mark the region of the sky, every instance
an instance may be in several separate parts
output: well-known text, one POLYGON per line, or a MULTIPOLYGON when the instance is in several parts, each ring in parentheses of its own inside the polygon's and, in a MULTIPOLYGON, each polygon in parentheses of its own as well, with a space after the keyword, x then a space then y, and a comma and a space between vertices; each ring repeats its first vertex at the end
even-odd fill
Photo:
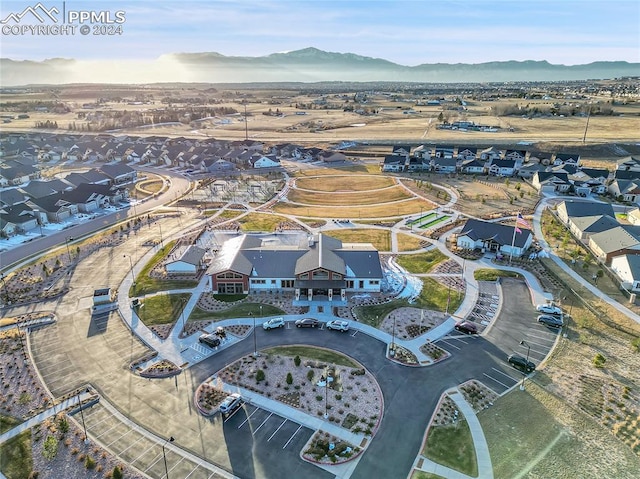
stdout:
MULTIPOLYGON (((17 23, 12 18, 2 25, 0 56, 17 60, 42 60, 50 58, 72 58, 82 60, 153 60, 165 54, 185 52, 216 52, 229 56, 259 56, 311 47, 333 52, 350 53, 385 59, 407 66, 429 63, 476 63, 513 60, 546 60, 551 63, 570 65, 601 61, 619 61, 640 62, 640 0, 557 0, 553 1, 501 0, 445 0, 344 0, 340 1, 308 0, 209 0, 173 1, 157 0, 65 1, 41 0, 41 5, 50 10, 109 12, 112 19, 117 10, 124 12, 121 34, 105 35, 52 35, 17 34, 17 25, 38 25, 39 21, 29 13, 17 23)), ((0 4, 0 20, 6 20, 11 13, 19 13, 38 2, 3 0, 0 4)))

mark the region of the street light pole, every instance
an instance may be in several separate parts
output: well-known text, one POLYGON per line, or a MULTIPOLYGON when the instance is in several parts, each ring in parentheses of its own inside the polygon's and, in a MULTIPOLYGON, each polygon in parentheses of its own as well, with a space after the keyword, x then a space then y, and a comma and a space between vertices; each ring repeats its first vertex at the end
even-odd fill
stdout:
POLYGON ((135 279, 133 269, 133 265, 131 256, 127 254, 123 254, 123 257, 128 257, 130 264, 130 271, 132 279, 132 285, 135 286, 135 279))
POLYGON ((67 252, 68 254, 69 262, 71 262, 71 258, 69 246, 69 241, 73 241, 74 238, 69 236, 65 238, 65 240, 67 252))
POLYGON ((168 442, 172 442, 176 439, 172 436, 167 439, 166 439, 162 445, 162 450, 164 463, 165 471, 165 478, 167 479, 169 478, 168 474, 168 470, 166 458, 165 447, 167 443, 168 442))
MULTIPOLYGON (((84 433, 84 441, 86 445, 89 442, 88 439, 85 421, 84 422, 83 410, 82 405, 80 399, 80 395, 81 391, 79 390, 77 394, 78 405, 79 405, 81 417, 84 433)), ((86 389, 85 392, 89 392, 89 389, 86 389)))
POLYGON ((393 321, 392 340, 392 350, 396 351, 395 350, 395 338, 396 322, 396 318, 394 313, 393 317, 393 321))
POLYGON ((523 377, 522 382, 520 386, 520 390, 525 390, 525 384, 526 374, 525 372, 528 367, 529 362, 530 346, 526 341, 522 340, 521 339, 520 344, 521 345, 528 347, 527 348, 526 362, 525 371, 523 371, 523 377))
POLYGON ((182 323, 182 330, 184 331, 186 324, 185 320, 184 311, 186 309, 187 299, 183 297, 181 300, 183 304, 181 311, 182 323))
POLYGON ((161 225, 162 224, 158 223, 160 233, 160 237, 161 249, 163 246, 163 239, 161 225))
POLYGON ((9 304, 10 300, 9 293, 8 295, 8 290, 6 284, 5 274, 4 273, 0 273, 0 278, 2 282, 3 286, 4 293, 5 297, 5 303, 8 304, 9 304))

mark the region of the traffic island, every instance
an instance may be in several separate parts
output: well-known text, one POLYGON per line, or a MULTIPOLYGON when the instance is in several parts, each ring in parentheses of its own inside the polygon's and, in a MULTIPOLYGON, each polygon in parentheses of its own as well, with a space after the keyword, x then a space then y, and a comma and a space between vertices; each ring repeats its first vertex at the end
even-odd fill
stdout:
POLYGON ((353 445, 326 432, 318 430, 307 443, 301 455, 302 459, 320 465, 336 465, 344 463, 353 459, 359 455, 363 450, 359 447, 353 445))

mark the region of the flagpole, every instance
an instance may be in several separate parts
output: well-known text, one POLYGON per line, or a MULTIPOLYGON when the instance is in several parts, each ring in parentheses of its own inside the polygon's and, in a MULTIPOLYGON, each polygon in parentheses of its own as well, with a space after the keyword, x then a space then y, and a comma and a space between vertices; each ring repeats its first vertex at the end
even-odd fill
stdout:
POLYGON ((518 227, 518 223, 517 225, 518 218, 516 214, 516 219, 515 221, 512 239, 509 262, 511 262, 512 261, 514 245, 515 245, 515 240, 516 234, 518 227))

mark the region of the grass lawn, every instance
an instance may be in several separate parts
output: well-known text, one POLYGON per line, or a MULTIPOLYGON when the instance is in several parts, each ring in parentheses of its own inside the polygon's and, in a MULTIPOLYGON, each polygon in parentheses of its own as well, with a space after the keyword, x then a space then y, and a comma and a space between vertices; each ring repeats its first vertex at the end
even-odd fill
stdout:
POLYGON ((29 479, 33 466, 31 443, 31 431, 27 430, 2 445, 0 456, 0 469, 8 479, 29 479))
POLYGON ((437 218, 421 225, 420 226, 421 229, 425 229, 433 226, 446 220, 450 218, 450 216, 445 215, 437 218))
POLYGON ((410 478, 411 479, 445 479, 441 476, 426 472, 417 470, 414 470, 410 478))
POLYGON ((171 323, 175 322, 180 316, 185 304, 191 296, 191 293, 183 293, 179 294, 163 294, 146 298, 140 301, 140 305, 136 312, 144 324, 148 326, 171 323))
MULTIPOLYGON (((261 317, 260 303, 242 303, 232 306, 228 310, 212 312, 203 310, 198 307, 194 308, 188 319, 189 321, 208 320, 218 321, 226 319, 243 318, 249 317, 250 313, 256 317, 256 324, 261 317)), ((287 314, 286 312, 274 306, 266 304, 262 304, 262 317, 281 315, 287 314)))
POLYGON ((417 250, 422 249, 421 243, 424 241, 420 238, 401 233, 397 233, 397 244, 399 252, 409 251, 413 251, 417 250))
POLYGON ((377 305, 365 306, 358 306, 354 307, 354 311, 360 323, 361 322, 377 328, 382 321, 388 314, 397 309, 402 307, 409 306, 408 302, 405 300, 394 300, 387 303, 377 305))
POLYGON ((417 274, 430 272, 436 265, 446 259, 445 255, 437 249, 433 249, 422 253, 407 255, 399 255, 397 258, 397 263, 411 273, 417 274))
POLYGON ((456 425, 440 426, 435 426, 431 428, 428 434, 426 443, 422 454, 437 463, 441 464, 475 478, 478 474, 477 463, 473 441, 467 421, 461 418, 456 425))
POLYGON ((1 434, 11 429, 21 423, 21 421, 17 419, 10 416, 0 415, 0 434, 1 434))
POLYGON ((268 214, 256 213, 250 213, 238 220, 241 225, 242 232, 273 232, 279 224, 284 221, 287 221, 287 218, 281 216, 268 214))
POLYGON ((347 357, 343 355, 330 350, 305 346, 282 346, 280 347, 271 348, 264 351, 267 354, 295 357, 298 356, 319 361, 342 366, 354 368, 360 368, 361 365, 347 357))
POLYGON ((323 233, 347 243, 371 243, 379 251, 391 251, 391 234, 389 230, 369 229, 342 229, 338 230, 325 230, 323 233))
POLYGON ((144 267, 135 279, 136 281, 135 286, 130 287, 129 294, 130 297, 144 295, 172 289, 184 289, 196 287, 197 281, 175 280, 159 280, 151 278, 149 274, 153 267, 167 255, 175 244, 175 241, 171 241, 158 251, 144 267))
POLYGON ((475 270, 474 274, 474 278, 478 281, 496 281, 500 277, 511 277, 518 278, 522 277, 519 273, 511 271, 502 270, 490 268, 483 268, 475 270))
POLYGON ((444 312, 447 310, 447 303, 449 303, 448 313, 454 313, 462 302, 463 296, 458 294, 458 292, 443 285, 431 278, 421 278, 423 282, 423 287, 420 294, 416 300, 414 306, 437 311, 444 312))

